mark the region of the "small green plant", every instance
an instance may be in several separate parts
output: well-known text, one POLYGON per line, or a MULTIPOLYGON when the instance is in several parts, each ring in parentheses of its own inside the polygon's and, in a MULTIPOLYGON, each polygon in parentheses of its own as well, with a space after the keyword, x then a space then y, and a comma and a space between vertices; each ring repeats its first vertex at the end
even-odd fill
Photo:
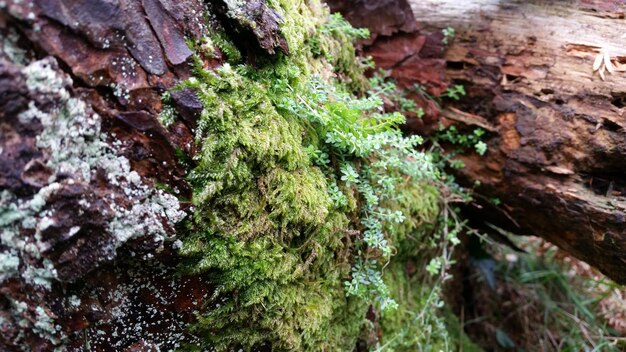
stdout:
MULTIPOLYGON (((402 223, 406 218, 401 210, 393 210, 383 206, 383 202, 394 202, 396 188, 405 182, 403 178, 408 176, 415 180, 436 180, 437 174, 427 155, 417 152, 415 148, 421 142, 421 138, 415 136, 408 138, 402 136, 396 127, 405 120, 399 113, 385 114, 378 114, 382 101, 374 94, 362 99, 355 99, 318 79, 314 79, 308 88, 313 94, 297 95, 298 100, 301 104, 290 103, 288 109, 316 124, 323 139, 322 148, 328 150, 340 160, 339 179, 347 189, 353 189, 362 201, 360 227, 363 227, 363 246, 360 250, 363 256, 353 272, 353 277, 351 281, 346 282, 347 293, 378 304, 383 309, 393 309, 396 305, 385 286, 380 273, 374 275, 373 264, 381 261, 388 261, 392 252, 386 232, 393 230, 393 224, 402 223), (323 90, 326 94, 315 94, 323 90)), ((331 179, 335 178, 335 172, 332 167, 325 170, 331 179)))
POLYGON ((452 27, 448 27, 444 29, 443 28, 442 32, 444 36, 443 40, 442 38, 442 42, 444 45, 448 45, 450 43, 451 39, 453 39, 456 33, 454 28, 452 27))
POLYGON ((399 112, 403 114, 412 114, 419 118, 423 117, 425 113, 422 107, 418 107, 414 99, 407 98, 407 94, 411 92, 397 89, 396 85, 393 80, 386 78, 389 74, 385 70, 380 69, 374 73, 370 79, 369 82, 371 88, 370 93, 371 94, 382 99, 386 99, 394 104, 399 112))
POLYGON ((474 143, 474 147, 477 153, 482 156, 486 153, 488 147, 486 143, 482 141, 478 141, 475 145, 474 143))
POLYGON ((454 86, 448 88, 441 97, 445 97, 450 98, 454 100, 460 100, 461 97, 466 95, 466 93, 463 85, 452 85, 454 86))
MULTIPOLYGON (((461 151, 468 148, 472 148, 481 156, 485 154, 488 147, 486 143, 480 139, 486 134, 483 129, 478 128, 474 129, 472 133, 463 133, 459 132, 456 126, 452 125, 447 128, 440 126, 439 132, 436 137, 437 140, 443 141, 458 146, 461 151)), ((450 167, 456 168, 460 166, 460 164, 455 164, 450 167)))
POLYGON ((370 37, 369 29, 365 28, 357 28, 353 27, 350 23, 346 21, 340 13, 334 13, 329 15, 328 20, 324 25, 320 27, 319 31, 320 35, 324 35, 329 37, 333 37, 344 36, 353 39, 365 39, 370 37))
POLYGON ((413 113, 416 117, 420 118, 424 116, 425 112, 424 112, 423 108, 417 106, 415 100, 409 99, 402 97, 399 98, 400 108, 400 112, 405 113, 413 113))
POLYGON ((465 167, 465 163, 461 160, 456 159, 452 159, 450 160, 449 161, 449 166, 454 169, 461 169, 465 167))
POLYGON ((494 198, 489 198, 489 202, 495 206, 498 206, 502 204, 502 203, 501 199, 497 197, 492 197, 494 198))

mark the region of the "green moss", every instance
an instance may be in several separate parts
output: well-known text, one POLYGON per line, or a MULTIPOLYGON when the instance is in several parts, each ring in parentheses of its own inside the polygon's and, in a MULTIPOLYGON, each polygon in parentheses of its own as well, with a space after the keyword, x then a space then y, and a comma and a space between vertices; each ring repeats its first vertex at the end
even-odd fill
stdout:
POLYGON ((394 211, 399 210, 403 212, 407 218, 404 222, 397 224, 393 224, 394 230, 388 232, 394 235, 391 241, 396 244, 396 250, 398 254, 411 253, 415 253, 416 249, 415 247, 421 245, 426 241, 424 237, 433 232, 438 220, 440 201, 440 196, 438 188, 430 184, 422 182, 404 182, 397 187, 396 191, 398 196, 393 198, 393 202, 387 202, 386 206, 394 211))
MULTIPOLYGON (((193 77, 178 88, 194 88, 204 105, 195 138, 202 148, 188 177, 194 189, 194 215, 181 251, 188 261, 185 269, 206 274, 216 288, 210 303, 203 311, 193 329, 203 342, 202 348, 212 347, 218 350, 246 349, 264 346, 277 350, 352 350, 366 327, 367 308, 378 310, 393 306, 389 291, 379 279, 375 286, 366 272, 363 281, 355 280, 357 272, 353 267, 356 262, 367 262, 375 276, 391 258, 392 247, 401 252, 408 238, 422 237, 433 226, 438 214, 438 191, 431 183, 436 174, 427 156, 414 150, 419 138, 403 138, 396 126, 405 120, 400 114, 380 114, 381 100, 374 96, 367 96, 363 67, 355 55, 352 40, 367 33, 352 28, 339 16, 330 16, 327 9, 315 1, 274 0, 267 2, 285 19, 282 26, 291 54, 257 59, 257 67, 241 64, 241 56, 226 54, 230 61, 214 71, 204 70, 198 57, 193 77), (368 223, 377 228, 374 245, 367 241, 368 223), (354 286, 360 294, 349 295, 354 286), (349 168, 354 180, 346 178, 349 168), (357 100, 355 93, 365 96, 357 100)), ((235 47, 225 35, 210 40, 225 53, 235 47)))
MULTIPOLYGON (((195 79, 185 82, 182 86, 196 89, 205 107, 198 125, 197 138, 203 147, 189 178, 195 189, 194 203, 197 207, 191 234, 185 242, 182 253, 190 258, 196 272, 208 271, 216 286, 213 304, 201 318, 195 328, 196 333, 204 337, 205 344, 224 350, 237 346, 247 348, 268 344, 278 350, 316 349, 320 346, 347 349, 354 345, 361 328, 367 306, 356 299, 346 299, 342 281, 350 274, 349 250, 342 241, 348 234, 349 222, 347 215, 332 208, 326 175, 311 163, 304 140, 317 141, 317 136, 307 133, 308 125, 296 117, 280 112, 275 103, 285 92, 272 91, 271 87, 275 80, 283 80, 297 86, 302 74, 290 59, 280 57, 279 62, 256 71, 244 66, 225 65, 214 72, 204 71, 198 62, 195 79)), ((300 62, 301 67, 309 68, 305 63, 300 62)))
POLYGON ((484 350, 470 339, 468 335, 463 331, 461 322, 458 320, 457 316, 448 309, 444 308, 443 314, 448 332, 449 336, 454 339, 458 348, 455 350, 470 352, 483 352, 484 350))
POLYGON ((240 52, 235 45, 231 42, 223 31, 216 31, 211 33, 211 37, 205 38, 205 42, 200 49, 211 57, 215 55, 216 48, 219 48, 229 62, 239 62, 242 60, 242 56, 240 52))
MULTIPOLYGON (((382 316, 381 323, 382 337, 377 349, 387 351, 410 351, 417 350, 421 346, 427 346, 434 351, 449 351, 454 350, 451 345, 442 319, 432 312, 432 305, 429 300, 438 299, 438 292, 433 292, 433 287, 427 283, 422 282, 419 275, 412 277, 406 273, 406 266, 394 262, 385 273, 385 278, 389 285, 395 293, 400 307, 394 311, 387 312, 382 316)), ((414 261, 411 265, 417 265, 414 261)))

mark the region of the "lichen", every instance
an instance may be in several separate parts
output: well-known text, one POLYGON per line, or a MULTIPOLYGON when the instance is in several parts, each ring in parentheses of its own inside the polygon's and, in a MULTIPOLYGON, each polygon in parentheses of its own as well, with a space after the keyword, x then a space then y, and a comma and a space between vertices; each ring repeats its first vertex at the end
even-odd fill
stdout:
POLYGON ((0 277, 0 283, 14 277, 19 277, 27 283, 50 288, 52 279, 56 278, 56 271, 49 261, 36 260, 42 257, 34 237, 24 237, 19 231, 20 227, 31 227, 27 222, 32 219, 40 219, 38 227, 45 226, 45 222, 40 221, 46 217, 37 215, 45 203, 52 189, 59 185, 54 183, 43 188, 28 201, 18 200, 9 190, 4 190, 0 197, 0 241, 3 259, 1 265, 7 267, 11 266, 14 270, 7 270, 0 277), (17 262, 18 266, 12 267, 17 262))
MULTIPOLYGON (((54 71, 46 59, 31 64, 24 69, 27 79, 27 85, 30 91, 45 94, 54 94, 59 96, 59 109, 52 114, 43 112, 32 104, 29 109, 20 115, 22 119, 37 117, 43 126, 43 131, 37 138, 37 146, 48 152, 46 164, 55 171, 50 182, 55 182, 54 175, 73 175, 75 181, 89 182, 97 170, 103 170, 111 186, 120 186, 128 197, 139 201, 130 208, 119 205, 112 205, 114 213, 113 219, 109 225, 109 230, 118 241, 116 247, 133 238, 146 235, 154 237, 156 242, 162 242, 168 235, 161 219, 166 218, 171 227, 184 217, 185 213, 179 210, 178 200, 172 195, 152 188, 142 183, 138 174, 131 170, 128 159, 113 152, 106 142, 100 126, 100 117, 95 113, 88 112, 86 104, 78 98, 73 98, 65 88, 71 81, 54 71)), ((36 196, 33 201, 41 204, 41 198, 36 196)), ((46 218, 42 217, 39 227, 46 218)))
MULTIPOLYGON (((9 27, 8 33, 6 36, 0 33, 0 56, 5 56, 9 61, 14 62, 21 64, 27 64, 27 52, 22 48, 18 46, 19 36, 15 29, 9 27)), ((2 4, 4 2, 0 2, 0 9, 4 7, 2 4)))
POLYGON ((18 273, 18 269, 20 264, 20 258, 14 250, 10 250, 0 254, 0 283, 11 277, 15 277, 18 273))
MULTIPOLYGON (((118 192, 128 199, 128 203, 118 203, 113 200, 103 200, 110 205, 110 214, 101 214, 109 219, 107 230, 111 236, 101 235, 106 239, 101 246, 110 246, 114 257, 116 249, 133 238, 145 236, 159 245, 173 236, 172 227, 185 216, 176 197, 146 184, 136 172, 131 170, 129 159, 116 154, 115 150, 106 141, 107 137, 101 129, 101 119, 79 97, 73 97, 68 88, 72 83, 68 77, 57 70, 53 58, 33 62, 22 68, 30 94, 44 97, 53 103, 40 108, 32 101, 28 109, 20 113, 18 120, 23 124, 36 123, 41 125, 41 133, 37 136, 36 145, 43 154, 42 158, 51 175, 42 187, 31 196, 18 196, 7 190, 0 192, 0 268, 4 269, 0 275, 0 283, 10 279, 16 279, 40 292, 50 291, 53 284, 60 279, 54 262, 43 255, 52 246, 43 238, 42 233, 56 224, 55 209, 48 201, 64 188, 77 184, 89 184, 95 181, 97 172, 104 174, 111 192, 118 192)), ((29 308, 29 312, 13 309, 11 313, 24 329, 28 328, 55 344, 63 342, 63 333, 54 326, 54 316, 49 315, 46 306, 50 302, 40 302, 40 306, 29 308), (34 315, 34 320, 20 318, 27 314, 34 315)), ((80 212, 89 207, 86 194, 75 211, 80 212)), ((66 236, 71 237, 80 231, 80 226, 72 226, 66 236)), ((99 258, 94 264, 94 268, 102 262, 113 258, 99 258)), ((32 296, 35 303, 42 296, 32 296)))

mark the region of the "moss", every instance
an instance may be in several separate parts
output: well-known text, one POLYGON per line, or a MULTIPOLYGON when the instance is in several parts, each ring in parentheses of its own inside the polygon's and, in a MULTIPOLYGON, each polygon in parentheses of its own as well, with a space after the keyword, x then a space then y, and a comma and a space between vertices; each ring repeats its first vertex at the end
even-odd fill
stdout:
MULTIPOLYGON (((403 116, 378 114, 380 101, 374 97, 356 98, 354 94, 364 94, 367 88, 362 65, 356 57, 351 41, 367 33, 352 28, 339 16, 330 16, 327 9, 315 1, 272 0, 267 3, 283 17, 282 30, 292 54, 258 58, 256 67, 241 64, 241 56, 229 55, 230 61, 214 71, 205 71, 199 55, 195 64, 194 77, 177 88, 194 88, 204 106, 196 132, 196 141, 202 147, 188 178, 194 188, 195 211, 180 253, 187 258, 184 270, 205 273, 215 286, 215 293, 192 329, 204 341, 201 347, 222 350, 241 348, 248 350, 264 346, 276 350, 352 350, 366 326, 366 310, 382 308, 362 297, 346 296, 346 283, 353 273, 352 265, 363 257, 378 267, 390 258, 376 254, 362 241, 363 219, 376 209, 366 205, 375 198, 385 205, 385 218, 409 216, 409 221, 383 221, 389 240, 400 252, 408 238, 419 237, 432 227, 438 213, 438 191, 423 175, 434 174, 426 155, 414 153, 417 138, 404 139, 395 127, 404 120, 403 116), (341 179, 349 164, 359 182, 341 179)), ((225 34, 211 40, 224 53, 235 47, 225 34)))
POLYGON ((267 89, 274 79, 283 79, 297 85, 300 74, 285 57, 280 62, 255 72, 246 67, 225 65, 213 72, 197 69, 196 79, 186 82, 181 86, 195 88, 205 107, 198 125, 197 138, 202 144, 201 154, 190 176, 195 192, 194 203, 197 207, 192 233, 185 242, 181 252, 192 259, 196 271, 209 271, 217 287, 213 304, 195 327, 196 333, 202 335, 207 345, 226 350, 236 345, 247 348, 267 344, 278 350, 295 350, 312 349, 322 346, 346 349, 355 344, 367 306, 355 299, 347 300, 343 288, 343 280, 349 275, 350 265, 346 247, 342 241, 349 226, 347 215, 332 208, 326 175, 311 163, 304 140, 316 140, 316 136, 307 134, 306 124, 294 117, 279 112, 274 102, 280 99, 267 89))
POLYGON ((205 38, 201 50, 211 58, 215 57, 215 52, 218 47, 229 62, 240 62, 242 59, 242 55, 235 45, 231 42, 223 31, 215 31, 211 33, 210 37, 205 38))
MULTIPOLYGON (((438 287, 415 272, 408 273, 407 264, 400 261, 395 261, 384 274, 389 286, 396 294, 399 308, 395 311, 385 312, 380 321, 382 336, 377 347, 376 351, 414 351, 418 350, 429 351, 481 351, 481 349, 472 343, 459 327, 459 323, 454 315, 447 311, 439 297, 438 287)), ((414 257, 408 261, 408 267, 413 267, 420 262, 418 257, 414 257)))
POLYGON ((432 233, 438 221, 440 202, 440 195, 437 187, 427 183, 406 181, 398 186, 396 190, 398 197, 394 197, 393 202, 387 202, 386 206, 394 211, 400 210, 407 218, 404 222, 393 224, 394 230, 389 232, 394 235, 391 241, 396 244, 396 251, 400 254, 409 253, 414 254, 417 248, 414 247, 426 242, 425 237, 430 233, 432 233))
POLYGON ((458 347, 457 350, 461 351, 472 352, 481 352, 484 350, 482 348, 472 341, 462 328, 462 324, 461 323, 453 312, 451 312, 449 308, 443 308, 443 315, 446 323, 446 327, 448 331, 449 336, 455 340, 458 347))

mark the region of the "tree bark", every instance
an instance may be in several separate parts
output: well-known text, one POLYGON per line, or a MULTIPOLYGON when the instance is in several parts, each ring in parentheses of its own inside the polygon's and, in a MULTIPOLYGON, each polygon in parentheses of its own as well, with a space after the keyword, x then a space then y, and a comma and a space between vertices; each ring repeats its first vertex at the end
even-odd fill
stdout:
POLYGON ((593 265, 618 282, 626 283, 626 158, 626 50, 625 1, 436 1, 410 1, 417 23, 417 30, 378 38, 372 43, 364 43, 363 51, 374 58, 378 66, 389 70, 401 87, 408 88, 417 82, 437 97, 451 83, 464 85, 467 95, 458 101, 446 100, 442 109, 418 94, 413 96, 427 111, 423 119, 411 119, 406 128, 419 134, 433 134, 440 123, 470 133, 477 126, 487 131, 488 150, 484 157, 470 151, 458 156, 466 166, 454 173, 463 184, 472 187, 479 181, 476 200, 466 209, 475 225, 487 228, 489 223, 518 234, 542 236, 577 257, 593 265), (594 63, 599 56, 604 60, 610 60, 613 73, 601 68, 594 72, 594 63), (444 38, 442 29, 454 27, 456 34, 448 46, 441 43, 444 38), (497 208, 490 201, 496 198, 502 202, 497 208))
MULTIPOLYGON (((248 1, 238 18, 230 18, 223 2, 151 0, 92 0, 72 1, 52 0, 0 1, 0 234, 0 351, 48 351, 58 348, 70 351, 174 350, 183 343, 194 343, 195 339, 186 328, 211 291, 208 281, 199 276, 176 275, 176 226, 189 206, 191 191, 176 150, 193 157, 196 146, 192 132, 203 105, 186 89, 170 96, 181 118, 167 129, 159 122, 164 92, 190 76, 191 51, 186 40, 200 40, 218 26, 239 36, 238 46, 250 61, 260 53, 288 52, 288 47, 278 27, 279 18, 262 0, 248 1), (215 16, 207 23, 204 16, 207 5, 215 16), (159 190, 161 186, 173 191, 179 199, 159 190)), ((205 65, 219 65, 223 60, 219 53, 205 65)))

